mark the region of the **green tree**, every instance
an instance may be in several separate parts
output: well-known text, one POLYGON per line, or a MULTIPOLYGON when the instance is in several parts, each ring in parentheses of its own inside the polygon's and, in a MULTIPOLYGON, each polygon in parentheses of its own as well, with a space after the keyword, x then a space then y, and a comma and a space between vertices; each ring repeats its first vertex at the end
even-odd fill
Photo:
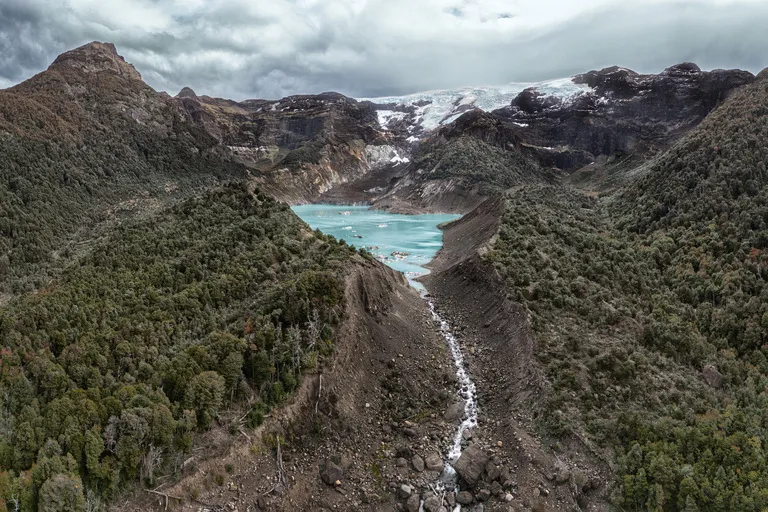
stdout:
POLYGON ((225 380, 221 375, 214 371, 206 371, 194 377, 187 387, 184 403, 187 408, 194 409, 197 414, 197 420, 199 428, 207 428, 210 424, 211 420, 215 417, 222 405, 225 391, 225 380))
POLYGON ((44 482, 39 493, 38 512, 84 512, 85 508, 85 500, 82 483, 79 477, 70 475, 57 474, 51 477, 44 482))

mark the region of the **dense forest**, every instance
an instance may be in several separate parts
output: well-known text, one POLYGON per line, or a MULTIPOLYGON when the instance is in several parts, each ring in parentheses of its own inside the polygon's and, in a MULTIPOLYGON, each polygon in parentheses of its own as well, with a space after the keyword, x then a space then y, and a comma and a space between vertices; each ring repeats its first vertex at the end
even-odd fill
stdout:
POLYGON ((13 295, 45 286, 56 274, 55 270, 74 253, 78 252, 79 243, 90 239, 94 228, 123 217, 154 211, 199 189, 225 180, 245 177, 245 169, 220 155, 211 136, 184 118, 181 113, 143 82, 108 73, 85 74, 65 67, 55 67, 11 89, 0 91, 0 293, 13 295))
POLYGON ((499 238, 489 256, 506 280, 511 292, 530 312, 540 345, 538 355, 552 388, 540 419, 543 427, 553 438, 570 435, 583 437, 619 463, 614 502, 624 510, 765 510, 768 505, 768 471, 766 464, 768 429, 768 343, 768 261, 764 252, 768 241, 768 81, 762 80, 739 91, 697 128, 649 166, 645 176, 617 194, 599 199, 557 187, 531 187, 510 194, 499 238))
POLYGON ((422 178, 431 180, 442 179, 454 179, 462 181, 467 188, 477 186, 482 193, 490 195, 500 194, 505 189, 519 185, 551 181, 553 177, 550 171, 542 168, 535 159, 523 153, 519 148, 520 140, 514 131, 489 114, 477 111, 472 111, 463 115, 453 123, 440 129, 434 134, 422 142, 414 157, 414 167, 424 171, 422 178))
POLYGON ((356 252, 344 243, 311 231, 285 206, 240 185, 232 185, 198 198, 188 200, 152 218, 123 223, 48 287, 13 300, 0 311, 0 465, 1 510, 79 510, 115 496, 124 483, 139 480, 150 485, 160 473, 177 471, 195 433, 216 423, 226 427, 241 418, 248 426, 258 425, 268 407, 281 402, 298 384, 304 369, 314 367, 333 342, 334 329, 344 312, 342 272, 356 252), (246 413, 233 418, 223 412, 235 407, 246 413))

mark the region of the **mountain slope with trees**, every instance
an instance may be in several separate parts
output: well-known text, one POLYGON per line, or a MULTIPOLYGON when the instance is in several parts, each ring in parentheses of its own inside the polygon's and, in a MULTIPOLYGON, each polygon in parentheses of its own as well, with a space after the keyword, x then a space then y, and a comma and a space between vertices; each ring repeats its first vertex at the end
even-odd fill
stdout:
POLYGON ((211 135, 185 118, 184 113, 170 99, 147 86, 133 67, 123 61, 111 44, 92 43, 62 55, 47 70, 12 88, 0 91, 0 254, 0 294, 15 294, 44 286, 55 273, 50 268, 59 266, 57 261, 79 251, 79 243, 89 240, 96 227, 109 224, 122 217, 154 210, 219 182, 247 177, 244 167, 231 161, 211 135))
POLYGON ((764 468, 768 374, 765 333, 768 317, 765 245, 768 235, 766 223, 768 148, 768 83, 761 74, 757 82, 739 90, 698 127, 649 165, 646 175, 614 196, 597 199, 556 187, 525 188, 509 195, 499 236, 487 258, 494 262, 514 298, 528 309, 539 344, 536 356, 552 387, 542 409, 541 428, 554 440, 580 435, 606 451, 606 457, 617 461, 614 502, 626 510, 761 510, 768 506, 768 471, 764 468))
POLYGON ((4 339, 0 363, 0 430, 0 493, 6 500, 19 499, 23 510, 49 510, 53 498, 48 493, 69 495, 73 501, 84 500, 83 489, 105 499, 112 498, 123 485, 137 479, 149 484, 189 448, 194 432, 207 428, 216 417, 225 425, 227 410, 247 400, 251 406, 245 423, 257 426, 269 406, 281 403, 296 387, 304 369, 315 366, 332 344, 334 329, 344 314, 343 272, 357 252, 343 243, 309 231, 287 207, 237 184, 188 201, 150 219, 122 225, 49 288, 13 301, 0 311, 0 338, 4 339))

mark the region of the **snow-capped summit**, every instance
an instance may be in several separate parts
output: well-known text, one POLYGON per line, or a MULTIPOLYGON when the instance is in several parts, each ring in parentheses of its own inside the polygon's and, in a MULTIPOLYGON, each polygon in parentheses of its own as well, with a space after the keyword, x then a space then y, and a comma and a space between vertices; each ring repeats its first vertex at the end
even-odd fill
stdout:
POLYGON ((467 111, 475 109, 490 111, 509 105, 514 98, 525 89, 533 88, 547 96, 556 96, 564 99, 576 96, 590 89, 587 85, 573 83, 571 77, 535 83, 512 83, 500 86, 474 87, 430 91, 401 96, 395 96, 372 98, 360 98, 360 101, 369 101, 375 104, 380 124, 383 129, 405 129, 414 136, 451 122, 467 111))

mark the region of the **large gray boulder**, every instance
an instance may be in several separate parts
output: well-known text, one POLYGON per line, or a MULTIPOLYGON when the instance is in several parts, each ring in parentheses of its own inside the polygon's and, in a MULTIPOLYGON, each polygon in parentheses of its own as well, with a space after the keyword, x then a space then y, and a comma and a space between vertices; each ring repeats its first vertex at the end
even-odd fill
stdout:
POLYGON ((488 461, 488 456, 477 444, 473 444, 464 450, 458 461, 454 464, 454 468, 460 477, 469 485, 474 487, 480 478, 488 461))

